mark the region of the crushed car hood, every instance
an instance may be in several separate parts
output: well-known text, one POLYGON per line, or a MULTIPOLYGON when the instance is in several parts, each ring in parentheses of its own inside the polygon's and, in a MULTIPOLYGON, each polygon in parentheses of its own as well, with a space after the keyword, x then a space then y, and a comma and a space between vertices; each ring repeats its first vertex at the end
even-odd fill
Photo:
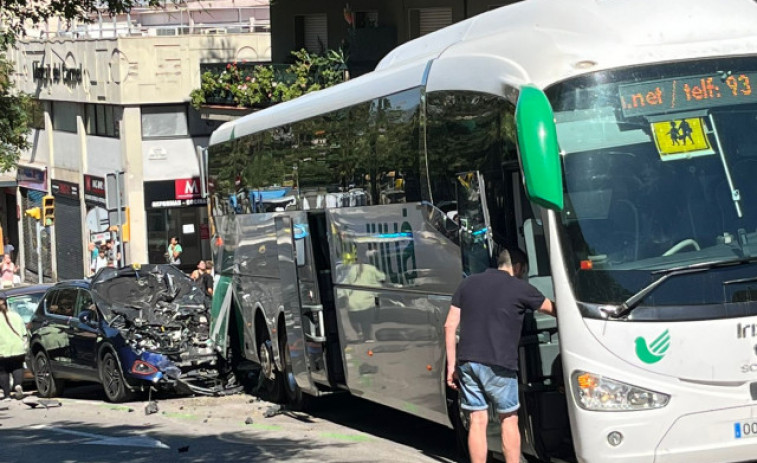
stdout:
POLYGON ((175 267, 167 264, 148 264, 140 266, 126 267, 118 269, 110 268, 104 269, 95 276, 91 284, 94 303, 111 326, 120 330, 127 342, 138 351, 145 350, 166 354, 179 354, 187 360, 195 354, 207 354, 210 346, 209 335, 209 300, 190 278, 175 267))

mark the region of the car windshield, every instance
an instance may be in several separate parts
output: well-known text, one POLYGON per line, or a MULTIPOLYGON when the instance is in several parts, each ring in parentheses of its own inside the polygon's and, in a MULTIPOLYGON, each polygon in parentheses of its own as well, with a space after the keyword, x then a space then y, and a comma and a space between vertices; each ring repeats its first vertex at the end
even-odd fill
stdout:
POLYGON ((7 304, 9 309, 19 314, 25 323, 28 323, 31 319, 38 306, 40 300, 44 294, 43 292, 29 294, 12 296, 7 297, 7 304))
MULTIPOLYGON (((703 60, 652 65, 595 73, 559 83, 547 91, 554 109, 564 174, 565 205, 560 222, 561 239, 578 301, 619 304, 669 269, 757 256, 757 140, 757 71, 757 58, 703 60)), ((742 260, 737 271, 717 265, 707 272, 683 275, 672 278, 649 296, 644 305, 718 304, 757 299, 757 285, 748 280, 754 268, 751 260, 742 260), (738 288, 732 284, 736 279, 743 282, 738 288)))

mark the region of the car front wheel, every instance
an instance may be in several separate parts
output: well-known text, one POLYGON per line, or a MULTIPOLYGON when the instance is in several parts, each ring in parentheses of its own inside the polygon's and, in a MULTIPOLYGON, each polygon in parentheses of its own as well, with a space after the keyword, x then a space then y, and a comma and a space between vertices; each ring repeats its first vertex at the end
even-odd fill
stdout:
POLYGON ((116 403, 126 401, 131 398, 132 394, 125 381, 117 358, 113 352, 106 352, 103 356, 101 363, 101 372, 102 382, 105 394, 108 401, 116 403))
POLYGON ((51 398, 56 396, 62 392, 63 384, 61 380, 54 378, 49 358, 44 351, 40 351, 35 355, 33 368, 35 381, 39 397, 51 398))

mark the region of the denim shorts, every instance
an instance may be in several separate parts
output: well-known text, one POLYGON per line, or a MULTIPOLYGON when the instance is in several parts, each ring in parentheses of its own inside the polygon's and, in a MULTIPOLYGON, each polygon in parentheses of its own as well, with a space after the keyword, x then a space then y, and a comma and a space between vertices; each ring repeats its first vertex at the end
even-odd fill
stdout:
POLYGON ((462 362, 458 368, 462 397, 461 409, 472 411, 488 410, 490 402, 498 414, 511 413, 519 409, 518 381, 516 372, 500 366, 494 366, 472 362, 462 362))

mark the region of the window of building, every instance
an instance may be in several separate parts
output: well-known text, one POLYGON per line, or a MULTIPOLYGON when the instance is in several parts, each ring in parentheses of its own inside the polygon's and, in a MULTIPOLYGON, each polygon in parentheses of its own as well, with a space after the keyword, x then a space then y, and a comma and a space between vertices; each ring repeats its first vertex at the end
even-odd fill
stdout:
POLYGON ((52 117, 53 129, 59 131, 75 133, 77 132, 77 116, 81 115, 82 109, 80 104, 67 102, 56 102, 52 102, 52 117))
POLYGON ((187 109, 186 105, 164 105, 160 106, 142 106, 141 111, 142 135, 144 139, 151 138, 178 137, 184 137, 189 135, 187 117, 187 109))
POLYGON ((111 137, 119 137, 119 127, 122 116, 122 108, 110 105, 88 104, 86 107, 86 118, 85 123, 87 134, 92 135, 111 137))
POLYGON ((45 130, 44 114, 45 108, 44 102, 36 99, 29 99, 27 105, 26 110, 28 118, 28 124, 30 128, 40 130, 45 130))
POLYGON ((452 8, 418 8, 409 10, 409 31, 411 39, 417 38, 448 26, 452 24, 452 8))
POLYGON ((327 25, 327 18, 326 14, 307 15, 295 16, 295 44, 297 49, 304 48, 310 52, 317 53, 322 53, 327 49, 328 45, 327 34, 328 30, 327 25))
POLYGON ((369 28, 374 28, 378 27, 378 11, 358 11, 354 13, 354 25, 356 29, 369 28))

